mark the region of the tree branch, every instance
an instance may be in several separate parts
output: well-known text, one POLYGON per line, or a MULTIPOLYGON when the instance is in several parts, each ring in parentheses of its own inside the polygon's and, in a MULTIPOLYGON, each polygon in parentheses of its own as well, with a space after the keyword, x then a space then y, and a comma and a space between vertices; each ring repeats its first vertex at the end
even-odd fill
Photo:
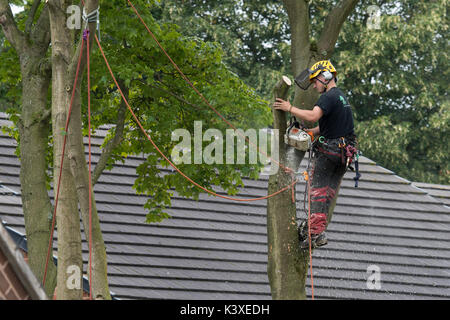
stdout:
MULTIPOLYGON (((174 93, 168 90, 166 90, 162 88, 159 86, 157 86, 149 84, 148 86, 161 91, 167 94, 168 94, 179 101, 183 103, 193 107, 199 110, 205 109, 188 101, 174 93)), ((168 86, 168 85, 161 81, 158 81, 170 89, 173 89, 168 86)))
POLYGON ((289 22, 291 29, 291 63, 294 76, 300 73, 304 69, 306 68, 309 62, 310 52, 310 42, 309 29, 310 21, 309 16, 308 1, 302 0, 282 0, 288 14, 289 22))
POLYGON ((47 48, 51 40, 50 28, 49 11, 47 4, 46 3, 36 23, 34 28, 31 30, 30 28, 30 36, 34 43, 38 45, 43 48, 47 48))
MULTIPOLYGON (((123 133, 127 108, 127 107, 123 99, 117 114, 117 116, 115 135, 107 144, 103 150, 92 175, 92 185, 95 185, 104 170, 111 155, 113 151, 122 141, 123 137, 123 133)), ((128 95, 129 91, 127 87, 119 79, 120 87, 123 88, 123 92, 128 101, 128 95)))
POLYGON ((334 50, 336 42, 343 24, 349 15, 353 10, 359 0, 342 0, 328 15, 318 43, 318 53, 321 57, 326 58, 330 58, 334 50))
POLYGON ((40 4, 41 0, 35 0, 32 5, 32 7, 29 14, 26 22, 25 31, 26 34, 30 34, 34 19, 38 8, 40 4))
POLYGON ((15 22, 8 0, 0 0, 0 24, 2 27, 5 35, 7 39, 12 45, 19 54, 20 56, 26 48, 26 39, 24 35, 18 28, 15 22))

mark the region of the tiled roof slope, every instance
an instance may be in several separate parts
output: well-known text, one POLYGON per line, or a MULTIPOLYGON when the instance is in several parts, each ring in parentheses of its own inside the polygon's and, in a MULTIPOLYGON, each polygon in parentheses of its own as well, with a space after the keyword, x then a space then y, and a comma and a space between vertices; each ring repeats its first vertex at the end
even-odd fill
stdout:
MULTIPOLYGON (((206 195, 195 201, 174 195, 170 212, 173 218, 158 224, 145 224, 144 196, 137 196, 132 188, 136 176, 135 168, 141 161, 139 157, 129 157, 124 164, 117 164, 113 170, 104 173, 95 187, 96 199, 107 250, 110 288, 119 299, 271 299, 267 273, 266 201, 240 203, 206 195)), ((315 298, 336 299, 450 299, 450 209, 432 197, 391 172, 362 157, 360 167, 362 175, 358 188, 354 188, 354 173, 350 172, 345 175, 335 212, 327 233, 330 244, 314 251, 313 260, 315 298), (374 264, 380 269, 381 289, 368 289, 368 268, 374 264)), ((15 142, 4 134, 0 135, 0 181, 6 187, 20 193, 19 176, 19 163, 14 154, 15 142)), ((0 196, 0 218, 13 228, 25 234, 20 195, 5 190, 0 196)), ((239 195, 245 197, 267 195, 268 176, 256 180, 245 180, 246 187, 239 195)), ((303 194, 304 184, 300 182, 297 193, 299 218, 303 216, 303 194)), ((100 153, 100 139, 93 139, 97 144, 93 149, 95 161, 100 153)), ((87 246, 83 253, 87 258, 87 246)), ((104 135, 100 130, 96 134, 104 135)))
POLYGON ((433 184, 427 183, 413 182, 412 184, 417 187, 423 190, 438 200, 439 200, 446 205, 450 207, 450 186, 446 185, 433 184))

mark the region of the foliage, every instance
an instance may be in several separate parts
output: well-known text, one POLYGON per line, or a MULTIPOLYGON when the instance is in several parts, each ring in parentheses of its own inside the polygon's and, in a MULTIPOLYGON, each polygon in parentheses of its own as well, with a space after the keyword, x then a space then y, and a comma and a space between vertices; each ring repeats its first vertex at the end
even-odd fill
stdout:
MULTIPOLYGON (((185 127, 192 135, 194 121, 202 121, 203 131, 213 127, 224 133, 229 128, 184 81, 152 39, 129 6, 125 6, 122 0, 102 2, 101 15, 101 43, 111 66, 123 89, 129 93, 129 102, 145 129, 162 152, 170 157, 172 149, 178 142, 171 139, 172 131, 185 127)), ((211 104, 219 112, 236 127, 242 129, 266 127, 270 119, 270 109, 267 103, 262 99, 223 63, 223 52, 216 42, 203 41, 199 37, 182 35, 177 25, 170 22, 156 22, 150 11, 157 5, 155 1, 135 0, 133 3, 167 52, 211 104)), ((145 206, 149 212, 147 218, 149 222, 160 221, 168 216, 165 209, 170 205, 171 197, 175 192, 182 196, 198 198, 202 191, 173 171, 160 171, 169 166, 140 131, 127 110, 123 142, 115 150, 109 162, 109 168, 116 162, 133 155, 144 156, 145 160, 137 169, 138 176, 134 186, 137 192, 150 196, 145 206)), ((99 51, 94 44, 91 57, 92 126, 94 130, 102 125, 116 122, 121 97, 110 77, 99 51)), ((245 165, 222 164, 182 164, 178 167, 195 181, 208 189, 215 185, 234 195, 242 184, 241 175, 257 178, 262 167, 258 164, 245 165)), ((7 42, 2 42, 1 61, 8 61, 11 65, 2 64, 0 68, 1 89, 8 92, 3 98, 10 96, 18 102, 20 98, 20 72, 17 57, 7 42)), ((82 132, 87 135, 87 111, 86 72, 82 84, 82 108, 85 126, 82 132)), ((16 16, 18 26, 22 29, 31 1, 16 1, 25 5, 24 12, 16 16)), ((113 136, 116 128, 112 127, 104 144, 113 136)), ((10 129, 9 133, 18 139, 17 129, 10 129)), ((18 120, 18 109, 11 111, 14 119, 18 120)), ((77 39, 81 39, 81 30, 75 30, 77 39)), ((209 141, 202 141, 202 147, 208 146, 209 141)))
MULTIPOLYGON (((129 91, 129 100, 134 112, 161 151, 170 157, 172 149, 178 143, 171 140, 171 135, 174 130, 184 128, 193 134, 194 121, 202 121, 203 132, 210 128, 218 129, 222 132, 229 128, 202 100, 181 77, 130 9, 123 8, 122 1, 111 1, 102 5, 102 45, 115 74, 129 91)), ((222 62, 223 56, 221 48, 214 42, 205 42, 196 37, 182 36, 178 31, 178 26, 172 23, 157 23, 148 10, 154 6, 146 1, 132 1, 150 28, 167 52, 209 102, 235 126, 242 129, 265 127, 270 118, 270 109, 264 101, 222 62)), ((124 156, 143 155, 146 159, 137 169, 138 176, 134 186, 137 192, 150 196, 145 206, 149 211, 148 222, 158 221, 169 216, 164 211, 170 204, 171 196, 176 192, 182 196, 197 198, 202 191, 173 170, 169 173, 159 171, 163 167, 170 167, 167 163, 147 140, 127 111, 127 119, 123 143, 115 150, 113 160, 117 160, 124 156)), ((238 187, 242 185, 241 174, 256 178, 261 165, 203 164, 182 164, 178 167, 195 181, 208 189, 215 184, 231 194, 236 193, 238 187)), ((94 95, 93 112, 94 126, 114 122, 121 99, 118 91, 112 82, 97 49, 92 56, 92 79, 94 95)), ((203 148, 209 143, 204 140, 203 148)))
POLYGON ((224 62, 246 83, 255 89, 258 94, 267 99, 272 99, 272 88, 283 74, 289 73, 289 36, 287 18, 281 1, 266 0, 254 1, 238 1, 234 0, 216 1, 194 0, 163 0, 160 5, 153 9, 155 18, 162 22, 171 21, 179 25, 181 33, 191 36, 196 36, 206 41, 219 42, 224 52, 224 62))
POLYGON ((0 33, 0 62, 1 60, 0 69, 0 111, 4 112, 11 108, 14 109, 18 109, 20 104, 21 92, 21 81, 18 57, 16 51, 11 46, 2 33, 0 33))
MULTIPOLYGON (((430 1, 400 0, 379 2, 373 1, 360 1, 341 31, 332 59, 339 72, 339 86, 346 91, 354 108, 361 149, 365 155, 409 180, 449 184, 450 179, 448 147, 449 143, 449 114, 447 89, 448 69, 448 43, 445 36, 448 30, 446 15, 446 0, 430 1), (380 7, 380 29, 369 28, 369 8, 372 4, 380 7), (384 152, 379 148, 384 145, 384 152)), ((248 84, 267 99, 271 98, 271 90, 281 74, 289 73, 289 44, 290 32, 286 14, 281 1, 269 0, 256 2, 233 0, 226 1, 178 0, 164 0, 158 8, 157 19, 177 21, 181 26, 181 32, 219 41, 226 55, 225 62, 248 84), (250 76, 249 70, 257 71, 257 77, 250 76), (258 49, 258 45, 269 50, 258 49)), ((319 1, 309 2, 311 48, 314 49, 328 13, 339 1, 319 1)))
POLYGON ((448 30, 445 1, 431 1, 427 2, 405 0, 385 3, 381 8, 380 29, 370 29, 367 24, 367 9, 370 4, 361 5, 351 18, 353 23, 345 24, 341 39, 338 45, 336 60, 342 75, 342 86, 347 89, 355 110, 356 119, 360 124, 358 128, 362 149, 365 155, 410 180, 446 184, 450 184, 450 159, 447 151, 449 146, 450 111, 448 107, 447 82, 449 72, 448 65, 448 43, 444 36, 448 30))

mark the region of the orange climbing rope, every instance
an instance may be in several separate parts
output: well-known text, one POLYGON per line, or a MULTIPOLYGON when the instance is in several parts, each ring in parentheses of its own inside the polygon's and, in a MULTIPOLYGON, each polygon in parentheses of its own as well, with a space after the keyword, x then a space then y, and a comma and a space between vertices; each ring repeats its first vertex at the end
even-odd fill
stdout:
MULTIPOLYGON (((142 18, 137 10, 130 0, 127 0, 131 7, 150 35, 154 40, 178 72, 183 78, 201 98, 217 115, 231 127, 236 130, 236 128, 223 117, 209 102, 198 90, 192 83, 186 75, 185 75, 163 47, 157 39, 153 32, 149 28, 142 18)), ((308 226, 309 246, 310 268, 311 280, 312 296, 313 301, 314 299, 313 274, 312 269, 312 251, 311 244, 310 221, 310 208, 308 211, 308 226)), ((306 181, 308 185, 308 202, 310 205, 310 183, 308 174, 305 170, 304 176, 306 181)), ((275 162, 281 167, 285 169, 288 173, 290 171, 293 175, 293 170, 272 159, 275 162)), ((294 186, 297 180, 291 185, 292 189, 292 200, 295 204, 294 186)), ((108 65, 111 75, 114 77, 108 65)), ((259 152, 263 153, 257 147, 256 147, 259 152)), ((163 155, 169 163, 171 162, 163 155)), ((150 137, 145 133, 151 142, 150 137)), ((119 88, 123 98, 125 98, 119 88)), ((195 184, 196 183, 188 178, 188 179, 195 184)), ((209 191, 201 187, 205 191, 209 192, 209 191)), ((134 112, 129 108, 132 113, 134 112)), ((183 176, 185 175, 180 172, 183 176)), ((114 80, 118 86, 117 82, 114 80)), ((247 141, 249 140, 245 137, 247 141)), ((269 158, 271 157, 265 155, 269 158)), ((129 107, 128 102, 127 105, 129 107)))
POLYGON ((91 119, 90 88, 91 90, 90 81, 90 51, 89 30, 86 29, 83 36, 87 37, 86 38, 87 48, 87 82, 88 104, 88 161, 89 165, 88 169, 89 195, 89 289, 89 297, 92 301, 92 186, 91 155, 91 119))
POLYGON ((107 67, 113 80, 119 91, 127 107, 137 124, 141 130, 157 151, 177 172, 194 185, 208 193, 215 196, 229 200, 246 202, 249 201, 256 201, 266 199, 276 195, 288 189, 293 187, 299 180, 293 178, 293 182, 289 185, 272 194, 266 196, 255 198, 249 198, 245 199, 235 198, 218 194, 200 185, 182 172, 176 165, 171 162, 168 158, 158 147, 154 142, 150 136, 146 131, 137 117, 129 104, 118 83, 111 68, 101 45, 96 35, 95 37, 101 53, 105 61, 107 67))
MULTIPOLYGON (((177 172, 194 185, 212 195, 229 200, 238 201, 256 201, 270 198, 281 193, 290 188, 292 192, 292 201, 295 202, 294 185, 299 181, 294 176, 293 170, 272 159, 276 163, 292 176, 292 183, 276 192, 266 196, 246 199, 235 198, 222 195, 207 189, 194 181, 177 168, 157 146, 146 131, 132 109, 122 91, 113 73, 99 40, 95 34, 94 36, 107 67, 128 109, 141 130, 157 151, 177 172)), ((81 49, 76 72, 70 105, 65 128, 67 132, 71 114, 74 96, 78 78, 83 49, 84 45, 84 41, 87 41, 87 60, 88 94, 88 126, 89 136, 88 140, 89 146, 89 263, 90 273, 89 277, 90 295, 90 299, 92 299, 92 196, 91 173, 91 134, 90 93, 90 80, 89 41, 89 32, 86 28, 81 45, 81 49)), ((218 112, 198 90, 181 70, 164 49, 150 30, 141 17, 132 3, 128 0, 133 9, 150 34, 183 78, 215 113, 232 128, 237 129, 218 112)), ((56 194, 51 233, 44 274, 43 282, 45 286, 46 277, 53 236, 59 192, 67 135, 64 135, 63 149, 58 180, 58 185, 56 194)), ((247 137, 243 137, 250 143, 247 137)), ((262 153, 256 145, 259 152, 262 153)), ((310 249, 310 258, 311 256, 311 247, 310 249)))
POLYGON ((308 191, 308 218, 307 216, 308 222, 308 230, 309 250, 309 259, 311 284, 312 300, 314 300, 314 292, 313 277, 312 262, 312 258, 311 229, 311 221, 310 217, 311 209, 310 211, 311 199, 310 185, 311 186, 309 175, 307 171, 305 171, 304 174, 304 178, 306 182, 308 191))

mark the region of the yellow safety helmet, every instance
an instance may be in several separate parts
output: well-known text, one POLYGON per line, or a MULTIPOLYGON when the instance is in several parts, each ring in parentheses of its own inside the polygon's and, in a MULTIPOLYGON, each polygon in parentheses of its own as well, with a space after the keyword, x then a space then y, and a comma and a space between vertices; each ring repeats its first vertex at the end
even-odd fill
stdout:
POLYGON ((335 77, 337 75, 337 71, 336 70, 329 60, 323 60, 315 63, 309 70, 310 75, 309 76, 309 80, 311 81, 322 73, 324 73, 325 79, 327 80, 331 80, 333 76, 332 75, 333 73, 335 77))

